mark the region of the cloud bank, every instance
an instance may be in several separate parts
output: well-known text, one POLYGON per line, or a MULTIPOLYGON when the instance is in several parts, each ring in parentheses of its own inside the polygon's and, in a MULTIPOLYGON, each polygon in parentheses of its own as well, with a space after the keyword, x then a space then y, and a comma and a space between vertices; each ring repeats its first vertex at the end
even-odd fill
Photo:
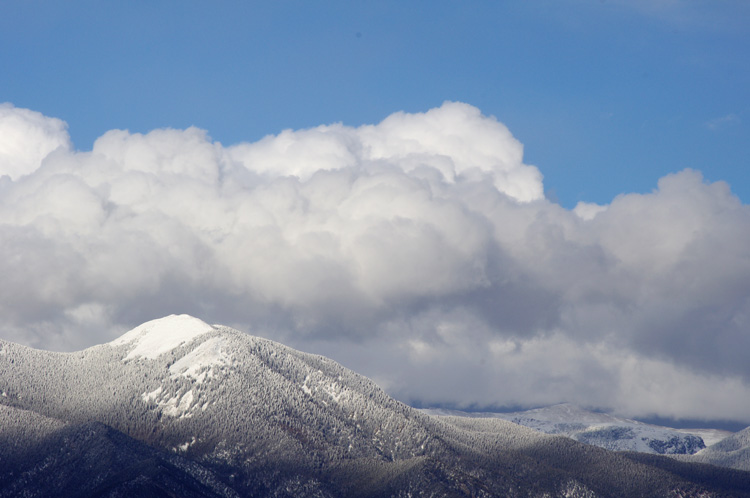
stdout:
POLYGON ((458 406, 538 405, 564 401, 617 410, 622 414, 749 420, 750 410, 750 264, 750 211, 723 182, 707 183, 698 171, 686 170, 661 178, 651 194, 622 194, 605 206, 582 203, 570 211, 544 199, 540 170, 523 162, 523 147, 503 124, 467 104, 449 102, 421 114, 394 113, 379 124, 353 127, 336 124, 298 131, 287 130, 256 142, 224 146, 197 128, 156 130, 144 135, 115 129, 102 135, 89 152, 74 151, 62 121, 4 103, 0 110, 0 337, 46 349, 73 350, 107 341, 139 323, 172 313, 186 313, 327 355, 372 377, 403 401, 458 406))

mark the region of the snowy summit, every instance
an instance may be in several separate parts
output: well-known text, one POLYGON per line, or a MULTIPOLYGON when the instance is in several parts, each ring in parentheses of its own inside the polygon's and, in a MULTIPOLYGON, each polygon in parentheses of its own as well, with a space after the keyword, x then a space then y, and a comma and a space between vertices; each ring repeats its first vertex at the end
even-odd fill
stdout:
POLYGON ((116 346, 132 344, 133 348, 124 359, 128 360, 138 358, 144 358, 153 359, 186 343, 205 333, 216 330, 214 327, 197 318, 185 314, 181 315, 172 315, 147 322, 131 330, 109 344, 116 346))

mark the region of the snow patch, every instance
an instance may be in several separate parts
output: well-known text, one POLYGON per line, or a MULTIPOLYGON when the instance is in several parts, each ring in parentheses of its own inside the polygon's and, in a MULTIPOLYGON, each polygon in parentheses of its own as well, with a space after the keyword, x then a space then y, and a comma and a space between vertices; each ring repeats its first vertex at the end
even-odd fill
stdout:
POLYGON ((141 397, 145 402, 155 402, 165 415, 177 418, 192 418, 193 412, 199 407, 193 406, 195 399, 192 389, 181 395, 179 393, 172 397, 166 398, 168 394, 164 393, 161 386, 151 392, 142 394, 141 397))
POLYGON ((188 418, 193 415, 189 412, 194 399, 192 389, 180 397, 178 395, 167 400, 159 405, 163 407, 163 414, 177 418, 188 418))
POLYGON ((171 315, 164 318, 149 321, 133 329, 109 344, 115 346, 133 344, 133 348, 124 359, 126 361, 140 357, 144 358, 153 359, 182 345, 205 333, 215 330, 215 328, 201 320, 188 315, 171 315))
POLYGON ((180 451, 185 452, 191 445, 195 444, 196 440, 197 439, 193 436, 191 440, 179 445, 173 449, 175 452, 180 451))
POLYGON ((345 397, 346 393, 341 385, 340 386, 336 381, 323 385, 324 390, 331 398, 335 403, 340 404, 345 397))
POLYGON ((226 340, 222 337, 216 337, 207 340, 170 366, 169 370, 173 377, 181 375, 188 378, 192 378, 201 383, 208 378, 212 377, 214 372, 213 367, 225 366, 230 364, 230 357, 225 351, 226 340))
POLYGON ((147 403, 151 401, 155 401, 160 398, 160 396, 162 392, 162 388, 160 385, 157 389, 151 392, 147 393, 143 393, 141 397, 142 397, 143 401, 147 403))
MULTIPOLYGON (((322 372, 319 369, 317 372, 306 376, 301 386, 302 391, 313 398, 314 393, 326 393, 331 400, 340 405, 344 401, 352 396, 347 389, 336 381, 331 381, 324 377, 322 372)), ((322 399, 320 400, 323 404, 327 405, 326 401, 322 399)))

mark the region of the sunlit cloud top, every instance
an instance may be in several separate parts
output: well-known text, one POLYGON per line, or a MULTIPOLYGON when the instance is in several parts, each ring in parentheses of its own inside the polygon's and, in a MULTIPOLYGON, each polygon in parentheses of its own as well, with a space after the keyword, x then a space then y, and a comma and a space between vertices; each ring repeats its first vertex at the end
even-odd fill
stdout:
POLYGON ((223 146, 199 128, 159 129, 143 134, 113 129, 96 140, 91 151, 73 150, 63 121, 7 104, 0 107, 0 129, 4 130, 0 182, 0 337, 46 349, 73 350, 104 342, 149 319, 174 313, 186 313, 327 355, 372 377, 399 398, 413 403, 464 406, 538 405, 564 401, 614 409, 624 414, 745 420, 750 412, 749 322, 750 312, 750 211, 724 182, 706 182, 699 171, 689 169, 663 176, 649 193, 624 193, 605 205, 582 203, 571 211, 545 199, 541 171, 524 162, 522 145, 500 121, 465 103, 450 102, 419 113, 396 112, 378 123, 354 127, 331 124, 266 136, 259 141, 223 146))

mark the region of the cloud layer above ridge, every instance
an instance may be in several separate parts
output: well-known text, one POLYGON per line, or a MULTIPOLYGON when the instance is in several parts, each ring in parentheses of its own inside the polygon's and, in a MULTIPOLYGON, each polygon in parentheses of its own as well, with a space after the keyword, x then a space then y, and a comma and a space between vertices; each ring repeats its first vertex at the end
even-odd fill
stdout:
POLYGON ((750 409, 750 296, 750 211, 723 182, 706 183, 698 171, 686 170, 659 179, 656 190, 647 194, 621 194, 605 207, 583 203, 571 211, 544 199, 540 170, 523 162, 523 147, 504 125, 469 105, 448 102, 421 114, 395 113, 379 123, 355 128, 337 124, 297 131, 287 130, 254 143, 223 146, 198 129, 159 129, 143 135, 115 129, 98 138, 91 152, 74 151, 64 122, 4 103, 0 108, 0 337, 46 349, 72 350, 103 342, 144 321, 171 313, 187 313, 328 355, 372 377, 403 401, 460 406, 537 405, 565 401, 619 410, 623 414, 747 420, 750 409))

